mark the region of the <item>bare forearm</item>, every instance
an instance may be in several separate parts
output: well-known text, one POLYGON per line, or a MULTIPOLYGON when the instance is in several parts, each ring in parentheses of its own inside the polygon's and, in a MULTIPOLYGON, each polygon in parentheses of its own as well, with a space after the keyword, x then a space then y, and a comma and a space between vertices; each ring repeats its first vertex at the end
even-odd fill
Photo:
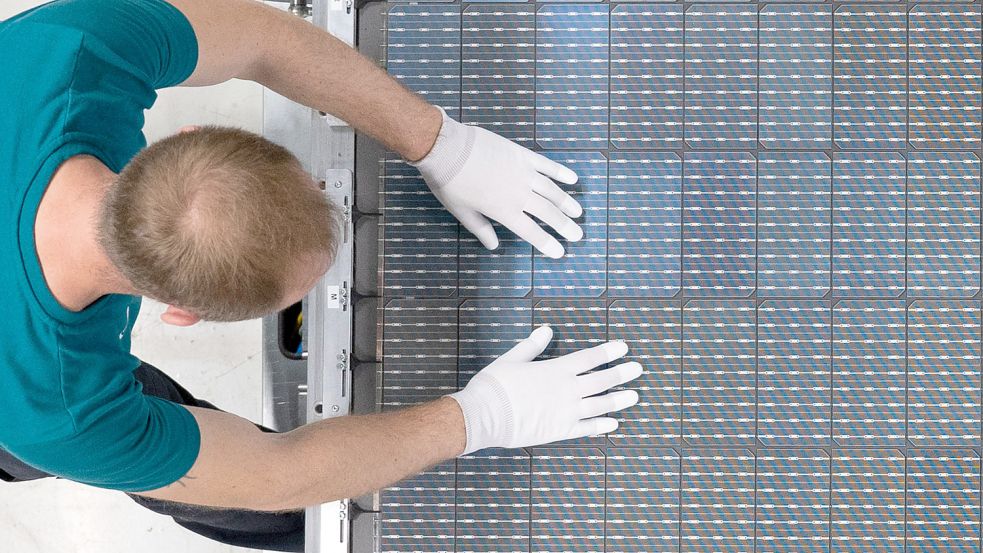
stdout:
POLYGON ((415 161, 425 156, 434 144, 441 125, 441 116, 437 109, 403 87, 373 63, 339 40, 302 19, 253 0, 168 0, 185 14, 195 30, 199 45, 199 63, 193 75, 185 82, 184 86, 207 86, 236 78, 253 80, 299 103, 341 118, 360 131, 373 137, 408 160, 415 161))
POLYGON ((284 436, 290 443, 286 457, 295 460, 297 468, 306 472, 310 482, 296 481, 297 487, 286 495, 289 502, 286 508, 316 504, 325 500, 325 490, 331 490, 331 498, 355 497, 384 487, 462 453, 465 447, 465 435, 463 415, 456 402, 448 397, 399 412, 328 420, 300 428, 284 436))
POLYGON ((369 60, 333 36, 296 18, 279 18, 277 45, 267 62, 257 65, 255 80, 275 91, 299 103, 339 117, 360 131, 373 137, 408 160, 415 161, 425 156, 433 145, 442 123, 438 110, 404 87, 369 60))
POLYGON ((314 423, 285 434, 265 434, 245 420, 230 414, 206 409, 189 408, 201 429, 201 449, 196 463, 183 479, 164 488, 140 494, 159 499, 204 506, 271 511, 293 510, 329 501, 357 496, 381 488, 417 473, 432 465, 460 454, 465 448, 465 430, 462 412, 453 399, 444 398, 433 402, 401 411, 374 415, 341 417, 314 423))

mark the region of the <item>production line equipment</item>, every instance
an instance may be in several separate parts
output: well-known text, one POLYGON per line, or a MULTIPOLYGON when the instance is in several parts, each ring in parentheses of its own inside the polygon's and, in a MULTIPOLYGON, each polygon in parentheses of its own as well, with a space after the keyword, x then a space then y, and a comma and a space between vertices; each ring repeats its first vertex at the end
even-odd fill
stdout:
POLYGON ((282 431, 329 417, 400 409, 453 392, 538 324, 551 324, 556 336, 547 358, 623 338, 647 372, 633 384, 642 401, 618 416, 622 426, 610 435, 526 449, 485 451, 452 460, 375 494, 309 509, 307 553, 522 553, 559 552, 981 551, 981 107, 981 1, 641 2, 372 2, 316 0, 283 6, 353 45, 411 89, 462 122, 480 125, 573 168, 581 179, 567 189, 584 206, 584 237, 560 260, 547 259, 500 227, 501 247, 489 253, 438 205, 415 170, 339 120, 265 92, 265 135, 292 150, 345 214, 344 242, 336 264, 303 303, 265 321, 265 423, 282 431))

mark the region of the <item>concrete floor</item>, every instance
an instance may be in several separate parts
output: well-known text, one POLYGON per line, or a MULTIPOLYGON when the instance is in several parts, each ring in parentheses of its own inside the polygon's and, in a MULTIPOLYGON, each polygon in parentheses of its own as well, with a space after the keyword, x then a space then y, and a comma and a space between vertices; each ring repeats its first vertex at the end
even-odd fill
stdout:
MULTIPOLYGON (((146 511, 121 494, 87 487, 69 482, 51 481, 0 486, 0 550, 15 553, 126 553, 134 552, 229 553, 251 551, 220 545, 203 539, 175 525, 171 520, 146 511)), ((147 301, 134 332, 134 353, 170 374, 196 395, 209 400, 225 409, 258 422, 261 415, 261 334, 259 321, 230 324, 201 324, 189 329, 180 329, 162 324, 157 317, 164 307, 147 301)), ((253 83, 232 82, 224 85, 202 89, 173 89, 162 92, 158 104, 148 114, 145 131, 149 140, 159 139, 188 124, 214 124, 236 126, 257 132, 261 129, 261 88, 253 83)), ((0 5, 0 20, 42 3, 36 0, 4 0, 0 5)))

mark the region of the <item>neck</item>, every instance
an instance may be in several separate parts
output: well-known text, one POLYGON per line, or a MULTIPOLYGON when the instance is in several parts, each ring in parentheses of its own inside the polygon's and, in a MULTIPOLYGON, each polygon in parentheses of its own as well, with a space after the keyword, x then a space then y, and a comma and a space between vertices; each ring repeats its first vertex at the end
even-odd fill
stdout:
POLYGON ((35 225, 36 247, 46 282, 53 295, 66 309, 80 311, 104 295, 117 293, 130 294, 135 293, 109 259, 99 242, 97 225, 102 202, 116 175, 94 157, 78 156, 68 160, 56 172, 40 204, 35 225))

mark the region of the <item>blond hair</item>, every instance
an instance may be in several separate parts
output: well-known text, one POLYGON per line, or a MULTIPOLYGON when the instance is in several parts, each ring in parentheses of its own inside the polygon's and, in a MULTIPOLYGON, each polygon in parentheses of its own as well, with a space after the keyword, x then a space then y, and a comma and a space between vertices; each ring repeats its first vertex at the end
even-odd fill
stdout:
POLYGON ((122 171, 105 198, 99 223, 100 241, 111 261, 140 294, 187 310, 207 320, 226 321, 244 320, 268 314, 284 301, 285 285, 306 262, 326 256, 333 261, 338 241, 338 212, 288 150, 254 134, 233 128, 205 127, 161 140, 139 153, 122 171))

